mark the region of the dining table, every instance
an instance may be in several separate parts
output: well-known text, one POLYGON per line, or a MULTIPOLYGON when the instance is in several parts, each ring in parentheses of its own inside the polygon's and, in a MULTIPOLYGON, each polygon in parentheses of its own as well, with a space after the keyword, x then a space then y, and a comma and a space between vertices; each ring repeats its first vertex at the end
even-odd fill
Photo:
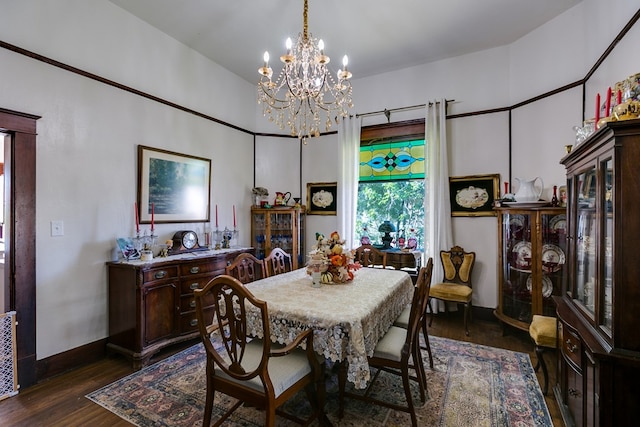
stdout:
MULTIPOLYGON (((287 345, 301 332, 308 329, 314 329, 313 343, 315 351, 327 359, 347 366, 347 380, 359 389, 366 388, 370 378, 368 356, 372 356, 378 342, 393 324, 402 311, 411 301, 415 289, 408 272, 388 269, 362 268, 356 271, 353 280, 345 283, 325 284, 319 287, 314 287, 305 267, 297 270, 261 279, 245 285, 258 298, 267 302, 270 324, 271 341, 287 345)), ((261 317, 257 311, 249 310, 247 314, 247 333, 264 339, 261 317)))

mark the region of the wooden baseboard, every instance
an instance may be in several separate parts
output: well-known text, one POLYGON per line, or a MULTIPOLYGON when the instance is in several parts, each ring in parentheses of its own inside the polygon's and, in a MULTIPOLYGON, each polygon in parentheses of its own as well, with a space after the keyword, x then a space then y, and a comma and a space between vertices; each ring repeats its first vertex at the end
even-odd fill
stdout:
POLYGON ((49 357, 36 361, 36 377, 38 382, 52 377, 71 370, 85 364, 91 363, 99 360, 105 357, 107 338, 89 343, 49 357))
POLYGON ((495 309, 491 308, 479 307, 472 306, 472 318, 480 320, 494 322, 498 322, 498 319, 495 317, 494 312, 495 309))

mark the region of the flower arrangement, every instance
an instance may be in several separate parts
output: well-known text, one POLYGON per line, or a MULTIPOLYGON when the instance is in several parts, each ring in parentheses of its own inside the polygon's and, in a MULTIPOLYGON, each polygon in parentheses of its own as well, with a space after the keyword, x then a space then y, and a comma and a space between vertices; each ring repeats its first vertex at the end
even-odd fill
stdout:
POLYGON ((312 251, 308 254, 309 260, 307 266, 307 273, 313 276, 315 273, 320 275, 320 282, 325 284, 338 283, 345 283, 352 280, 354 276, 354 271, 362 267, 359 263, 354 261, 354 252, 344 248, 345 241, 341 240, 338 232, 334 231, 327 240, 322 233, 316 233, 317 242, 312 251))

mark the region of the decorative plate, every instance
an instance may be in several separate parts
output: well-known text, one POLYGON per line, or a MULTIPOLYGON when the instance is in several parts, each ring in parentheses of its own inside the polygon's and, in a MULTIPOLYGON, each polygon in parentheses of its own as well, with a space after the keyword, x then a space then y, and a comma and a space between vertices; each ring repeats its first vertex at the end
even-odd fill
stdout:
POLYGON ((542 251, 542 260, 543 270, 550 272, 555 272, 560 270, 565 262, 565 255, 562 249, 556 245, 550 244, 544 244, 542 251))
POLYGON ((330 192, 323 190, 314 193, 312 197, 312 201, 313 205, 321 208, 325 208, 329 206, 333 203, 333 196, 330 192))
MULTIPOLYGON (((552 294, 553 290, 553 285, 551 281, 547 276, 543 276, 542 279, 542 294, 544 298, 547 298, 552 294)), ((529 276, 526 282, 526 286, 528 291, 531 292, 532 286, 532 278, 533 277, 529 276)))
POLYGON ((512 251, 515 254, 514 265, 515 268, 527 271, 531 271, 531 260, 532 254, 531 243, 526 241, 520 241, 513 246, 512 251))
POLYGON ((458 191, 456 195, 456 203, 460 206, 464 208, 475 209, 483 206, 487 203, 489 199, 489 195, 486 189, 478 187, 470 186, 468 188, 464 188, 458 191))
POLYGON ((529 202, 504 202, 502 203, 510 207, 518 208, 518 207, 522 208, 543 207, 549 205, 550 201, 539 200, 541 201, 529 202))
POLYGON ((509 215, 509 224, 513 231, 516 232, 521 230, 524 228, 525 220, 524 215, 518 214, 513 214, 509 215))
POLYGON ((564 214, 561 214, 554 216, 551 220, 549 224, 551 229, 557 232, 561 230, 566 231, 566 215, 564 214))

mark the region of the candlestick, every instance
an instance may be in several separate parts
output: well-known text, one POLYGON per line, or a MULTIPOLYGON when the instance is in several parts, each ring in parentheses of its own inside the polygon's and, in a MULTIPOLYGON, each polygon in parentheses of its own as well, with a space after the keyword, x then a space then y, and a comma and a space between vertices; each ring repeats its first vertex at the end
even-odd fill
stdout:
POLYGON ((152 203, 151 206, 151 232, 155 231, 154 230, 154 203, 152 203))
POLYGON ((621 90, 618 90, 617 93, 617 100, 616 105, 620 105, 621 103, 622 98, 622 94, 621 90))
POLYGON ((597 93, 596 97, 596 101, 595 120, 595 125, 597 128, 597 124, 600 118, 600 95, 601 94, 597 93))
POLYGON ((134 202, 134 209, 135 219, 136 229, 136 233, 139 233, 139 219, 137 206, 137 202, 134 202))
POLYGON ((218 227, 218 207, 216 203, 215 208, 215 223, 217 229, 218 227))
POLYGON ((611 97, 612 93, 611 87, 609 87, 607 91, 607 92, 606 106, 605 117, 608 117, 610 114, 611 97))
POLYGON ((235 205, 233 205, 233 224, 235 230, 236 227, 236 216, 235 205))

